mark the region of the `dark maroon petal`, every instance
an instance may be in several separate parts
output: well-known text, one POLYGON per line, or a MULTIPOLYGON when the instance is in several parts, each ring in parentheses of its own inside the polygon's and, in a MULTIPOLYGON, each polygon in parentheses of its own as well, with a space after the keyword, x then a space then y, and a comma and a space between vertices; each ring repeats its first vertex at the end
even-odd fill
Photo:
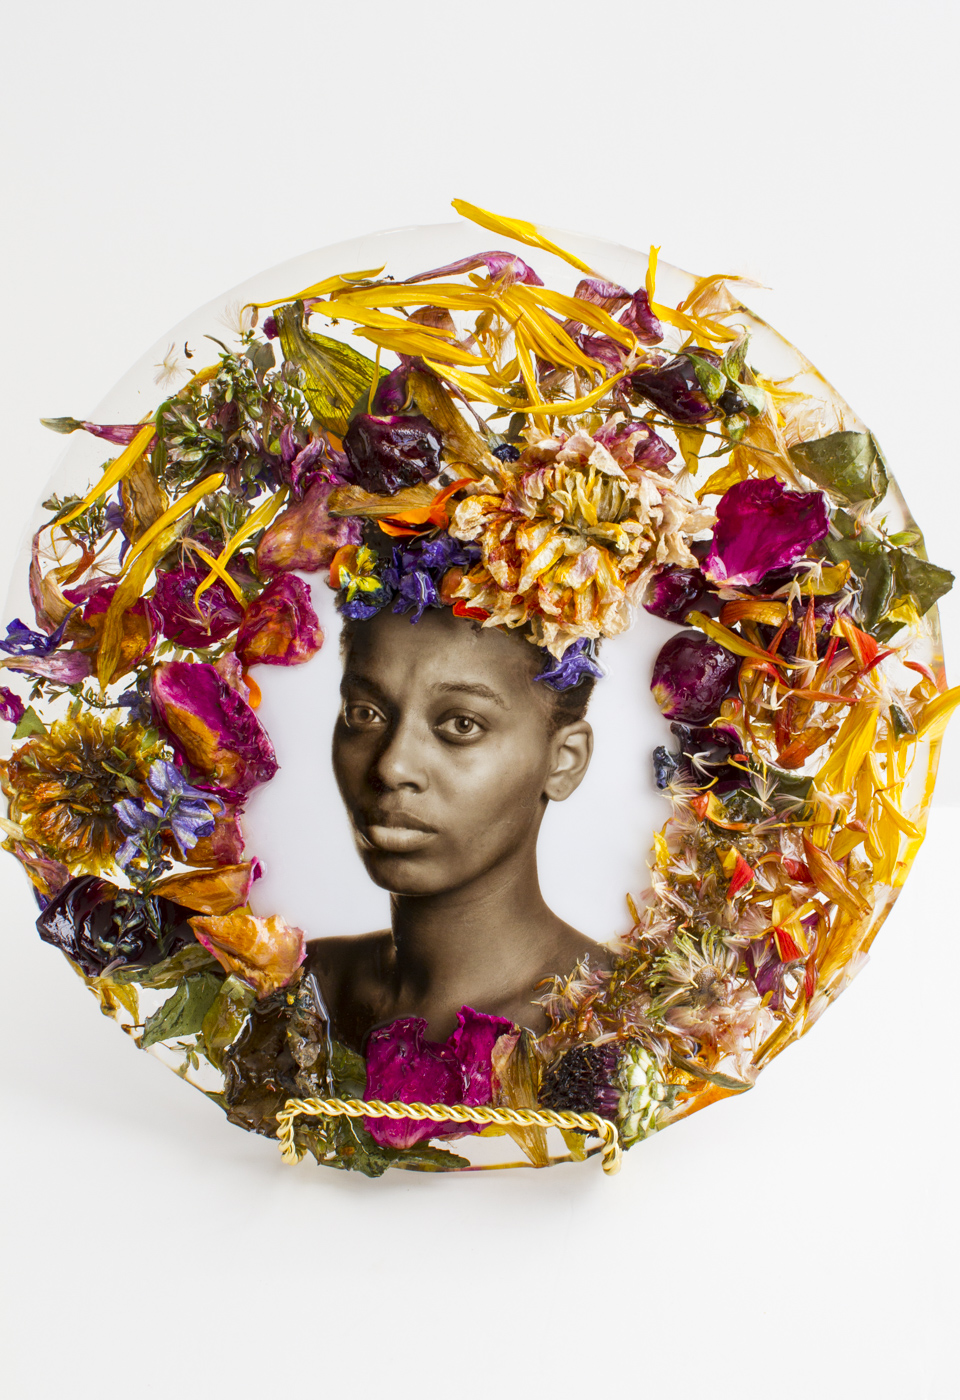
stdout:
POLYGON ((196 775, 195 784, 235 802, 260 784, 270 780, 278 770, 273 745, 248 703, 220 677, 214 666, 206 663, 174 662, 156 665, 151 680, 151 698, 156 718, 196 775))
POLYGON ((294 575, 287 573, 276 577, 249 607, 238 632, 234 651, 246 667, 257 663, 288 666, 309 660, 321 647, 324 635, 311 601, 310 586, 294 575))
POLYGON ((687 724, 698 724, 714 717, 737 677, 740 661, 738 657, 698 632, 685 630, 669 640, 660 651, 654 665, 651 690, 665 717, 687 724))
MULTIPOLYGON (((643 368, 632 375, 630 381, 635 391, 674 421, 687 425, 697 425, 722 416, 720 408, 709 402, 702 389, 692 361, 685 355, 680 355, 660 365, 643 368)), ((696 346, 696 354, 700 358, 719 365, 719 358, 711 352, 696 346)))
POLYGON ((392 415, 385 418, 360 413, 352 420, 343 441, 353 483, 374 494, 394 494, 400 489, 429 481, 439 473, 441 440, 439 433, 426 418, 419 415, 392 415))
POLYGON ((777 478, 743 481, 730 488, 719 502, 713 543, 702 568, 706 577, 715 584, 742 587, 756 584, 769 572, 793 563, 814 543, 828 534, 829 518, 825 499, 821 492, 798 492, 787 489, 777 478))
POLYGON ((643 604, 645 610, 674 624, 683 625, 692 610, 700 611, 715 616, 722 605, 719 597, 709 586, 700 569, 692 569, 670 566, 662 570, 649 585, 643 604))

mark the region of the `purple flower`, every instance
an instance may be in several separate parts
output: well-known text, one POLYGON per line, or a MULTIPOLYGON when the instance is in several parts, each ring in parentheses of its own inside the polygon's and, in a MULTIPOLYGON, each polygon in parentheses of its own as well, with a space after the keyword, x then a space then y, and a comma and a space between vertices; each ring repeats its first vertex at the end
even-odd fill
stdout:
POLYGON ((608 1042, 602 1045, 590 1044, 569 1049, 546 1074, 540 1100, 545 1107, 554 1110, 597 1114, 610 1120, 617 1117, 621 1092, 615 1083, 621 1050, 617 1042, 608 1042))
POLYGON ((151 700, 158 723, 166 730, 178 751, 199 775, 198 786, 213 791, 229 801, 238 801, 258 785, 270 780, 278 770, 274 748, 266 732, 245 700, 207 663, 173 662, 156 665, 151 680, 151 700))
POLYGON ((214 645, 235 630, 243 618, 243 608, 223 582, 218 579, 203 592, 197 605, 194 599, 196 589, 209 572, 207 566, 190 566, 158 572, 155 590, 152 601, 158 615, 164 637, 185 648, 205 648, 214 645))
POLYGON ((271 524, 262 537, 256 551, 257 566, 261 573, 269 575, 289 571, 314 572, 329 566, 338 550, 348 545, 359 545, 362 541, 362 527, 357 519, 331 517, 327 510, 327 503, 334 486, 331 482, 313 480, 301 500, 287 507, 271 524))
POLYGON ((634 293, 629 304, 619 316, 620 322, 634 333, 641 342, 650 345, 659 343, 663 337, 663 326, 652 311, 647 293, 642 287, 634 293))
POLYGON ((0 686, 0 717, 15 725, 19 723, 25 713, 25 708, 21 699, 15 692, 8 688, 0 686))
POLYGON ((538 286, 544 285, 538 275, 516 254, 504 251, 490 251, 465 257, 447 265, 404 279, 406 284, 412 284, 471 271, 484 266, 490 278, 497 279, 506 275, 511 283, 517 282, 538 286))
POLYGON ((200 838, 212 835, 215 825, 214 813, 223 810, 223 803, 189 784, 176 766, 164 760, 157 760, 150 766, 146 784, 160 803, 126 797, 114 805, 120 827, 127 837, 116 858, 122 869, 140 852, 144 837, 164 829, 170 831, 182 856, 196 845, 200 838))
POLYGON ((60 645, 70 617, 75 609, 71 610, 57 628, 49 635, 31 630, 18 617, 8 624, 5 638, 0 640, 0 650, 15 656, 47 656, 60 645))
POLYGON ((749 785, 751 780, 742 751, 743 742, 735 730, 724 726, 703 727, 672 723, 671 730, 679 744, 679 753, 674 756, 674 771, 679 770, 686 781, 702 788, 709 788, 719 795, 749 785))
MULTIPOLYGON (((372 1032, 368 1038, 366 1051, 367 1071, 365 1098, 388 1101, 464 1104, 472 1107, 487 1104, 492 1097, 492 1051, 499 1037, 514 1029, 510 1021, 463 1006, 458 1014, 458 1027, 444 1043, 424 1040, 427 1022, 417 1017, 402 1018, 372 1032)), ((431 1137, 450 1136, 478 1130, 458 1124, 440 1125, 425 1121, 367 1118, 364 1125, 378 1144, 404 1149, 431 1137)))
POLYGON ((350 423, 343 441, 353 483, 372 493, 393 495, 402 488, 417 485, 435 478, 440 470, 441 436, 423 415, 392 415, 381 417, 358 413, 350 423))
POLYGON ((651 690, 664 716, 686 724, 699 724, 715 716, 735 680, 739 670, 740 658, 697 631, 683 631, 674 636, 661 648, 654 665, 651 690))
POLYGON ((548 664, 534 679, 547 685, 554 690, 561 691, 576 687, 587 675, 599 680, 605 673, 596 659, 596 644, 591 638, 580 638, 567 647, 561 660, 557 661, 551 654, 541 649, 548 664))
POLYGON ((731 487, 719 501, 713 541, 702 570, 709 581, 719 585, 744 587, 758 583, 767 573, 795 562, 809 546, 827 535, 829 523, 826 501, 821 492, 804 493, 787 489, 775 478, 743 481, 731 487))
POLYGON ((239 628, 235 646, 236 654, 245 667, 258 663, 287 666, 307 661, 319 651, 325 636, 311 602, 310 588, 304 581, 289 572, 276 577, 251 604, 239 628))
MULTIPOLYGON (((413 612, 412 623, 419 621, 427 607, 438 608, 445 605, 439 593, 443 577, 451 568, 468 569, 480 558, 479 548, 471 543, 464 544, 445 533, 431 537, 414 538, 394 547, 390 565, 383 569, 381 576, 385 596, 380 608, 393 598, 393 611, 397 613, 413 612)), ((367 598, 366 603, 376 612, 378 595, 367 598)))

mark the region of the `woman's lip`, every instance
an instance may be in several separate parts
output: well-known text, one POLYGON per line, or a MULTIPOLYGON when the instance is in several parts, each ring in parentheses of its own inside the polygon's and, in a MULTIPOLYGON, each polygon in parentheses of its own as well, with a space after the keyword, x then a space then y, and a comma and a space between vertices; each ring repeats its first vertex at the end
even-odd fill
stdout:
POLYGON ((436 831, 403 826, 370 824, 363 828, 362 835, 366 843, 376 849, 390 853, 407 853, 419 850, 429 844, 437 835, 436 831))

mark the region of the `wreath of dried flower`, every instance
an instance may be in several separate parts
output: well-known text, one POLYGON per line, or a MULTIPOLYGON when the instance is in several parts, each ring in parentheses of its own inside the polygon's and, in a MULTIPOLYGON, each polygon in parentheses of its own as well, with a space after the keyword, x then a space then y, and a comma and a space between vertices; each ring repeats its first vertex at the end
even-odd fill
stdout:
POLYGON ((572 295, 551 290, 516 252, 493 250, 395 282, 381 268, 333 275, 287 298, 243 308, 235 343, 135 425, 47 419, 57 432, 87 431, 122 449, 85 496, 45 501, 51 516, 34 537, 29 578, 35 625, 11 621, 0 651, 22 689, 0 687, 0 715, 16 727, 2 775, 9 806, 4 845, 24 866, 40 903, 39 935, 66 955, 108 1015, 219 1103, 238 1125, 278 1138, 285 1155, 379 1176, 388 1166, 447 1171, 471 1165, 436 1142, 469 1132, 508 1133, 535 1167, 604 1149, 604 1158, 717 1099, 749 1089, 769 1059, 806 1031, 858 970, 921 844, 940 740, 960 693, 945 688, 934 607, 953 575, 929 562, 872 434, 845 426, 845 406, 814 372, 776 380, 755 363, 749 332, 765 327, 738 302, 731 277, 701 277, 676 309, 657 302, 657 249, 639 290, 611 283, 528 224, 456 202, 458 212, 503 239, 556 255, 582 274, 572 295), (678 626, 655 664, 651 687, 674 737, 652 756, 671 815, 653 838, 651 890, 630 905, 633 929, 612 947, 612 966, 557 977, 544 996, 546 1035, 465 1006, 448 1042, 426 1041, 424 1023, 406 1017, 370 1034, 363 1057, 335 1040, 298 929, 248 908, 260 864, 245 855, 240 817, 248 794, 278 771, 272 743, 259 720, 255 667, 307 662, 324 641, 303 574, 323 574, 348 619, 448 608, 487 627, 519 629, 544 656, 537 681, 563 692, 602 674, 596 643, 625 631, 640 607, 678 626), (324 317, 374 345, 375 359, 316 328, 324 317), (568 1157, 551 1156, 546 1125, 562 1127, 568 1157))

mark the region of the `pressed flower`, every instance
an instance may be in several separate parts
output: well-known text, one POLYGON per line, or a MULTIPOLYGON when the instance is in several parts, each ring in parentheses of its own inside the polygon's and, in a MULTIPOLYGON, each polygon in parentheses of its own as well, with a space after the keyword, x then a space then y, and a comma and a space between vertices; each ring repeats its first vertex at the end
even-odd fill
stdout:
POLYGON ((238 910, 227 915, 192 918, 190 923, 198 940, 218 961, 225 969, 255 989, 258 999, 263 999, 290 982, 306 956, 306 943, 303 931, 289 925, 279 916, 259 917, 246 910, 238 910))
POLYGON ((706 578, 715 584, 744 587, 756 584, 768 573, 794 563, 809 547, 828 533, 829 521, 825 499, 821 492, 802 493, 786 489, 778 479, 747 480, 732 486, 717 505, 717 521, 712 545, 702 567, 706 578))
POLYGON ((339 606, 343 616, 357 620, 365 620, 371 617, 390 600, 391 592, 384 586, 379 570, 381 566, 378 557, 367 545, 345 547, 335 555, 330 568, 330 583, 333 588, 342 590, 343 596, 339 606))
POLYGON ((392 602, 392 610, 397 613, 411 613, 411 622, 418 622, 426 607, 439 608, 448 601, 444 591, 453 570, 458 578, 479 559, 479 551, 474 545, 464 544, 447 534, 438 534, 430 537, 415 538, 393 548, 390 565, 382 569, 380 576, 384 592, 384 603, 392 602))
POLYGON ((558 661, 546 652, 547 665, 533 678, 555 690, 562 691, 576 687, 586 677, 601 679, 605 673, 596 659, 596 644, 590 639, 585 638, 572 643, 565 651, 562 659, 558 661))
POLYGON ((657 564, 674 563, 692 567, 696 562, 689 549, 690 537, 712 520, 665 481, 635 466, 625 473, 605 446, 581 430, 569 438, 540 438, 527 447, 518 462, 503 466, 498 480, 486 478, 456 506, 451 533, 480 544, 483 562, 464 576, 456 596, 490 615, 486 625, 529 626, 534 640, 560 659, 569 644, 578 638, 616 635, 630 625, 631 607, 657 564))
POLYGON ((165 877, 153 886, 153 892, 191 910, 210 915, 226 915, 248 903, 253 883, 263 874, 260 861, 254 860, 208 870, 184 872, 165 877))
POLYGON ((10 817, 21 825, 25 836, 74 870, 95 872, 109 867, 123 838, 115 807, 134 790, 145 790, 149 765, 160 756, 160 744, 150 742, 139 724, 125 724, 109 713, 104 719, 81 711, 73 718, 55 721, 47 734, 32 739, 18 748, 7 762, 4 788, 10 799, 10 817))
POLYGON ((74 685, 90 676, 93 668, 92 658, 83 651, 61 649, 51 655, 17 656, 0 659, 0 668, 6 668, 22 673, 44 678, 66 686, 74 685))
POLYGON ((151 700, 159 723, 166 729, 178 750, 196 772, 198 785, 234 801, 274 776, 278 768, 273 746, 250 706, 208 663, 172 662, 155 666, 151 680, 151 700))
MULTIPOLYGON (((159 618, 151 600, 141 597, 122 612, 116 646, 116 658, 113 670, 106 679, 108 683, 113 683, 136 668, 153 649, 159 629, 159 618)), ((83 646, 95 650, 100 650, 111 605, 116 595, 118 586, 115 582, 101 585, 89 598, 83 608, 82 623, 92 632, 93 642, 83 642, 83 646)), ((70 590, 66 590, 65 596, 70 597, 70 590)))
POLYGON ((565 1052, 545 1074, 540 1100, 545 1107, 555 1110, 597 1114, 602 1117, 613 1119, 617 1116, 620 1100, 620 1089, 617 1082, 620 1048, 615 1041, 599 1045, 592 1044, 575 1047, 565 1052))
POLYGON ((206 648, 214 645, 236 630, 243 617, 243 607, 224 583, 216 579, 197 600, 195 591, 208 574, 208 567, 192 565, 158 572, 152 602, 159 619, 163 636, 183 648, 206 648))
POLYGON ((182 858, 203 837, 211 836, 214 829, 214 813, 222 809, 221 802, 186 782, 181 771, 166 760, 158 759, 151 765, 147 775, 147 786, 151 795, 143 799, 127 797, 115 804, 118 822, 127 839, 115 859, 123 868, 139 853, 145 836, 152 835, 162 830, 169 831, 182 858))
POLYGON ((692 611, 718 612, 721 605, 716 593, 710 588, 699 567, 693 568, 668 567, 660 571, 651 582, 644 597, 643 607, 655 616, 681 626, 692 611))
POLYGON ((670 639, 661 649, 654 664, 651 690, 663 714, 668 718, 687 724, 698 724, 718 714, 721 702, 735 684, 740 665, 739 659, 724 647, 694 631, 683 631, 670 639))
POLYGON ((311 602, 310 588, 304 581, 292 574, 284 573, 274 579, 250 605, 239 628, 235 645, 236 654, 245 667, 258 663, 285 666, 295 665, 308 660, 318 652, 325 637, 311 602))
POLYGON ((17 725, 25 713, 25 707, 19 696, 9 688, 0 686, 0 718, 17 725))
MULTIPOLYGON (((673 421, 687 425, 700 425, 724 415, 716 399, 709 398, 698 375, 695 361, 690 354, 682 354, 669 359, 643 367, 631 376, 630 382, 634 390, 673 421)), ((720 360, 715 354, 698 346, 695 355, 707 364, 719 366, 720 360)))
MULTIPOLYGON (((512 1022, 463 1006, 459 1012, 457 1028, 445 1042, 432 1042, 424 1039, 427 1023, 420 1018, 407 1017, 375 1030, 368 1036, 366 1053, 367 1069, 366 1098, 387 1101, 442 1103, 462 1103, 472 1107, 489 1103, 492 1096, 492 1053, 498 1038, 514 1029, 512 1022)), ((432 1137, 458 1135, 475 1130, 460 1124, 437 1124, 427 1121, 366 1118, 364 1122, 373 1139, 382 1145, 405 1148, 432 1137)))
POLYGON ((134 890, 122 889, 102 879, 87 876, 72 880, 57 893, 37 919, 37 928, 42 940, 59 948, 89 976, 99 976, 108 966, 131 964, 150 965, 168 957, 195 940, 187 920, 190 912, 165 899, 142 895, 134 890))
POLYGON ((349 518, 335 518, 328 513, 327 505, 335 484, 321 480, 311 483, 301 500, 287 507, 266 529, 256 549, 257 567, 265 576, 288 571, 311 572, 328 568, 334 556, 343 547, 362 544, 362 529, 359 521, 349 518))
POLYGON ((349 480, 374 494, 390 494, 436 477, 440 470, 441 438, 430 422, 420 415, 392 415, 385 418, 359 413, 352 420, 343 441, 344 449, 349 465, 349 480))

